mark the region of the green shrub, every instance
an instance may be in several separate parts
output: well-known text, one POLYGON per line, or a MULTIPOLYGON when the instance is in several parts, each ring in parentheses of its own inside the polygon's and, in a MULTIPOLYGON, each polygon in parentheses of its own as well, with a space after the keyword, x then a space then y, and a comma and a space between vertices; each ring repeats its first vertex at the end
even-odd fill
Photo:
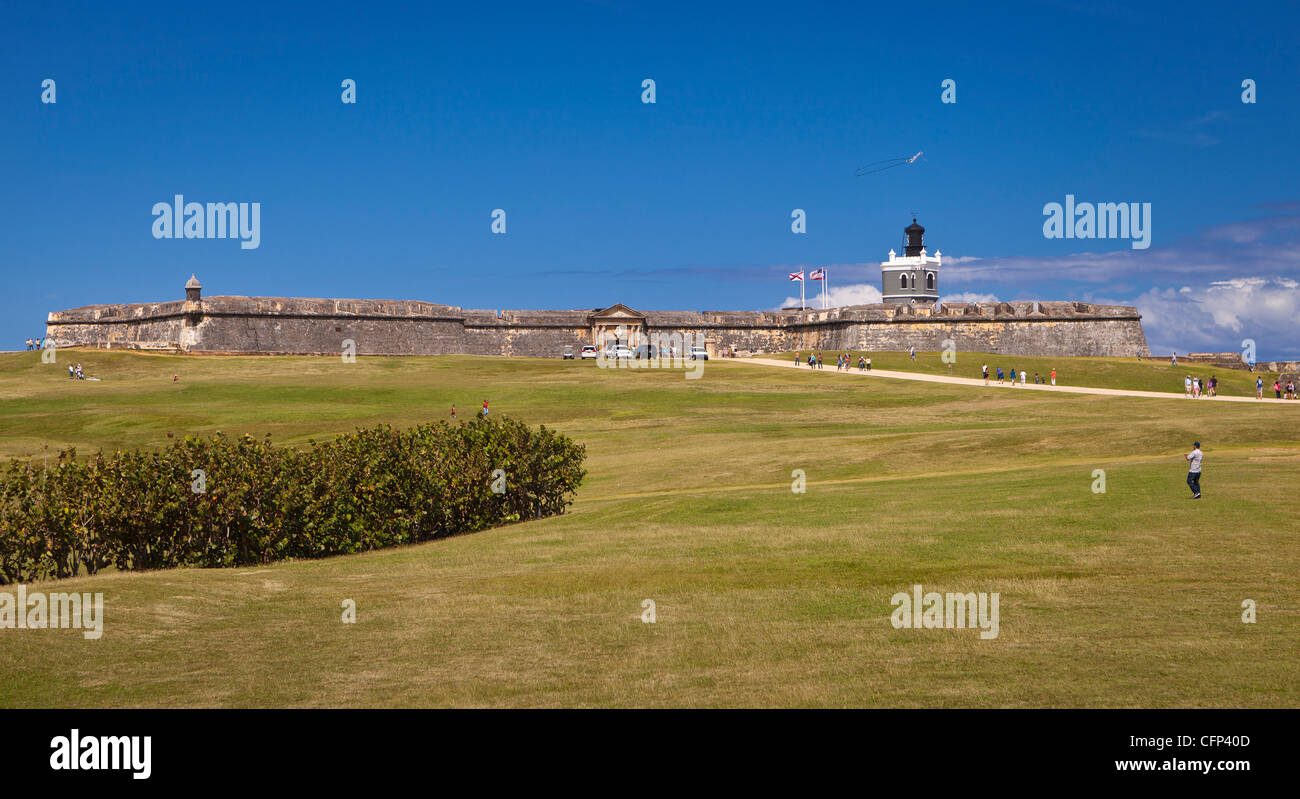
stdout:
POLYGON ((0 473, 0 584, 91 574, 110 564, 124 570, 255 565, 290 558, 317 558, 407 544, 562 513, 584 476, 585 448, 545 427, 534 429, 507 418, 493 417, 455 425, 442 422, 399 431, 387 426, 364 429, 299 449, 272 446, 269 439, 215 437, 179 439, 158 451, 119 451, 79 461, 74 450, 60 452, 54 467, 46 469, 31 461, 12 460, 0 473), (505 491, 493 492, 493 472, 503 470, 505 491))

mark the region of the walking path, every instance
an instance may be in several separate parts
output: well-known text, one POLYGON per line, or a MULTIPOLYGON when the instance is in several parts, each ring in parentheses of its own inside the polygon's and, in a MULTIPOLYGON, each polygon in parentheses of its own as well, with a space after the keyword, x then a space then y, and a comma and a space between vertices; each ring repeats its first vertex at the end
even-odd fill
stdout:
MULTIPOLYGON (((727 360, 732 363, 741 363, 789 369, 795 368, 818 373, 844 375, 849 374, 866 377, 880 377, 929 382, 996 388, 1010 388, 998 384, 994 378, 986 387, 982 378, 967 378, 878 369, 858 372, 855 366, 850 372, 843 372, 832 369, 813 370, 803 364, 797 365, 789 361, 780 361, 763 358, 738 358, 727 360)), ((1037 384, 1016 385, 1015 390, 1034 390, 1052 392, 1171 399, 1189 399, 1182 393, 1113 389, 1092 387, 1037 384)), ((1271 398, 1257 399, 1253 397, 1226 396, 1204 398, 1216 401, 1287 404, 1300 407, 1300 401, 1271 398)))

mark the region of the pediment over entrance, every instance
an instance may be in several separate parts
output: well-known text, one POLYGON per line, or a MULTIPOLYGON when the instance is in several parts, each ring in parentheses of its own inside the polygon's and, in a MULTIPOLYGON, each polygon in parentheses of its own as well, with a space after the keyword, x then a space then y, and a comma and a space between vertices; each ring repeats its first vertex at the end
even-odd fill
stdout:
POLYGON ((604 348, 619 344, 635 348, 641 344, 645 336, 647 315, 619 303, 593 312, 589 318, 591 329, 591 340, 600 347, 604 348))
POLYGON ((606 308, 595 311, 590 315, 593 322, 597 321, 616 320, 630 320, 643 321, 647 318, 646 314, 640 312, 620 303, 617 303, 606 308))

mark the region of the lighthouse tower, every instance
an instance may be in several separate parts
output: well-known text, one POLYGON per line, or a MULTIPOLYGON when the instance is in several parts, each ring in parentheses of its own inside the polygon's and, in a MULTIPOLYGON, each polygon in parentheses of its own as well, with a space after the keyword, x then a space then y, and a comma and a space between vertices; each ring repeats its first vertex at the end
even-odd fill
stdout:
POLYGON ((938 273, 941 262, 941 253, 937 250, 933 256, 928 255, 924 242, 925 229, 913 219, 912 224, 905 229, 906 242, 903 256, 899 257, 894 250, 890 249, 888 261, 881 262, 882 276, 882 298, 885 303, 938 303, 938 273))

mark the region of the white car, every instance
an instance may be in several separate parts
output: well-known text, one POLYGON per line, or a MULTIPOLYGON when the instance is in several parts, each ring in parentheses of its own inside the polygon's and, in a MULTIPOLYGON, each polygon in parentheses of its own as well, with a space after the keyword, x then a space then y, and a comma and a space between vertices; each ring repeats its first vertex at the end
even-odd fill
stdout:
POLYGON ((591 345, 587 345, 582 347, 580 355, 580 359, 598 359, 598 351, 597 347, 591 345))
POLYGON ((706 348, 700 347, 691 347, 689 351, 689 360, 709 360, 709 357, 706 348))
POLYGON ((619 359, 631 359, 633 356, 631 349, 625 345, 617 345, 613 351, 613 357, 619 359))

